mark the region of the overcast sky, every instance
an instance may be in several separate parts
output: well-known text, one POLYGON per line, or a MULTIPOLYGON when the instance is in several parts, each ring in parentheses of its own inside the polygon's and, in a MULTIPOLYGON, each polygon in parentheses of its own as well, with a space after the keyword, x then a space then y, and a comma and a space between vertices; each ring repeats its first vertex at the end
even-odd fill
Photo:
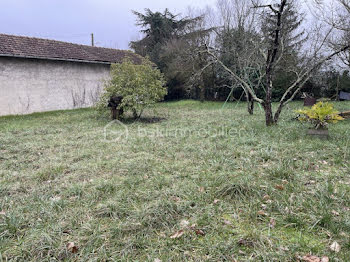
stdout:
POLYGON ((91 44, 90 33, 94 32, 96 45, 101 46, 124 49, 128 48, 128 43, 140 37, 138 29, 135 25, 135 17, 130 10, 142 11, 146 8, 153 10, 162 11, 166 8, 175 13, 184 13, 188 6, 204 8, 207 5, 214 5, 217 0, 0 0, 0 8, 1 12, 0 21, 0 33, 19 35, 40 37, 84 44, 91 44))

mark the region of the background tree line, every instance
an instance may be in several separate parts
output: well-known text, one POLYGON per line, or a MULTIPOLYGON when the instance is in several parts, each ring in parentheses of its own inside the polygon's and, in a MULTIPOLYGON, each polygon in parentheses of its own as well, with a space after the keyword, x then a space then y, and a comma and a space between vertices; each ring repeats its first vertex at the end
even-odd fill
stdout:
MULTIPOLYGON (((302 5, 297 1, 270 1, 218 0, 217 7, 199 11, 194 9, 187 15, 183 16, 171 13, 167 8, 164 12, 153 12, 147 8, 144 13, 135 12, 137 23, 142 29, 144 36, 141 40, 131 42, 130 47, 138 54, 149 57, 165 75, 168 88, 167 100, 188 98, 204 100, 231 100, 246 99, 250 104, 250 112, 254 107, 254 97, 265 97, 268 87, 266 80, 266 59, 270 52, 269 47, 273 41, 277 40, 276 58, 271 64, 272 73, 271 78, 272 83, 271 96, 272 101, 280 101, 287 90, 303 73, 303 69, 313 68, 307 77, 298 82, 304 88, 297 91, 296 97, 300 97, 302 92, 307 92, 317 97, 336 98, 337 92, 341 90, 350 92, 350 62, 348 49, 336 54, 334 60, 317 64, 331 52, 339 49, 350 42, 349 24, 349 0, 336 0, 338 13, 329 14, 330 10, 323 1, 317 1, 302 13, 302 5), (283 3, 278 39, 276 40, 276 29, 279 9, 283 3), (311 16, 304 13, 313 10, 322 16, 317 23, 311 16), (233 77, 232 73, 240 78, 243 82, 233 77), (245 82, 250 88, 243 88, 245 82), (211 56, 206 50, 210 47, 211 56), (218 60, 224 64, 217 64, 218 60), (331 20, 337 17, 337 21, 331 20)), ((286 100, 291 97, 291 93, 287 95, 286 100)))

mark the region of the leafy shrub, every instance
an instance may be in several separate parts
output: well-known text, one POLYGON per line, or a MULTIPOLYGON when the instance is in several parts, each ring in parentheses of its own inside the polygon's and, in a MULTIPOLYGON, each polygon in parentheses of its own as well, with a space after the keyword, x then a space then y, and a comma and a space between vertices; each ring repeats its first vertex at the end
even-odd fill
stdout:
POLYGON ((122 109, 123 111, 132 110, 136 115, 140 116, 144 108, 153 104, 163 99, 167 92, 163 75, 149 60, 143 59, 141 64, 135 64, 128 59, 123 61, 123 63, 117 64, 113 64, 111 67, 111 79, 105 83, 104 90, 97 105, 98 110, 101 112, 108 110, 108 103, 112 97, 123 97, 119 105, 118 104, 118 109, 122 109))
POLYGON ((341 120, 345 120, 339 115, 339 111, 335 110, 333 104, 331 104, 327 102, 319 102, 313 106, 311 107, 313 108, 306 108, 302 110, 295 111, 301 115, 297 118, 301 121, 305 121, 311 123, 314 127, 316 129, 323 129, 327 128, 328 124, 331 123, 336 123, 341 120))

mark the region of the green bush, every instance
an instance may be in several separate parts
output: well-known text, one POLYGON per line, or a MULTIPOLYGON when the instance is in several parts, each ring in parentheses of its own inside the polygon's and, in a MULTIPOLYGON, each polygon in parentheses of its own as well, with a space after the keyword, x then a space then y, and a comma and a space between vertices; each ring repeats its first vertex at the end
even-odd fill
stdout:
POLYGON ((111 67, 111 79, 105 83, 104 90, 97 105, 99 112, 104 112, 109 109, 108 104, 110 99, 117 96, 122 97, 122 102, 118 105, 118 109, 122 109, 123 111, 132 110, 135 116, 139 116, 140 117, 144 108, 162 100, 167 93, 167 90, 165 86, 165 81, 162 73, 155 67, 153 63, 146 59, 143 59, 141 64, 135 64, 128 59, 123 61, 123 63, 117 64, 113 64, 111 67))

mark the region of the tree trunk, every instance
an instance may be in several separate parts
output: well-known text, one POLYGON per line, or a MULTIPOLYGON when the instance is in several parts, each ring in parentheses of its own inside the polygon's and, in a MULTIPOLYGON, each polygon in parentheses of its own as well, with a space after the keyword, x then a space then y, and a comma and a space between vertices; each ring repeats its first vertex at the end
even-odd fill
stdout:
POLYGON ((247 93, 246 96, 247 98, 248 112, 251 116, 252 115, 254 114, 254 100, 250 93, 247 93))
POLYGON ((266 63, 266 87, 267 87, 265 100, 264 105, 266 125, 269 126, 276 124, 275 120, 273 116, 272 107, 272 99, 273 79, 273 75, 275 70, 276 64, 276 59, 278 59, 278 55, 280 42, 280 38, 282 25, 282 16, 285 7, 287 3, 287 0, 281 0, 281 4, 279 6, 279 10, 273 10, 277 15, 277 21, 276 28, 272 45, 270 50, 268 50, 267 58, 266 63))
POLYGON ((205 100, 205 89, 202 81, 202 85, 200 87, 200 102, 204 102, 205 100))
POLYGON ((279 119, 281 113, 284 106, 281 104, 280 104, 276 112, 275 113, 274 118, 274 122, 277 123, 279 119))
POLYGON ((137 115, 137 110, 135 109, 131 110, 133 111, 133 115, 134 119, 138 119, 139 117, 138 113, 137 115))
POLYGON ((112 118, 112 120, 116 120, 118 116, 117 109, 115 108, 111 108, 112 118))
POLYGON ((267 70, 266 77, 266 84, 267 88, 266 91, 266 95, 265 100, 263 106, 265 113, 265 117, 266 125, 269 126, 274 125, 275 123, 273 116, 272 107, 272 70, 270 69, 271 70, 267 70))
MULTIPOLYGON (((203 73, 204 75, 204 71, 203 71, 200 76, 200 81, 199 85, 200 91, 200 102, 204 102, 206 97, 205 83, 203 73)), ((200 68, 203 68, 205 65, 205 59, 203 54, 201 53, 199 53, 199 64, 200 68)))
POLYGON ((337 101, 341 100, 339 98, 339 91, 340 79, 340 75, 338 75, 337 79, 336 94, 336 101, 337 101))
POLYGON ((111 110, 112 116, 112 120, 120 120, 120 119, 123 114, 123 109, 121 109, 123 108, 119 109, 115 107, 112 107, 111 110))
POLYGON ((266 126, 271 126, 275 124, 275 122, 273 116, 272 108, 271 103, 264 103, 263 107, 265 112, 265 118, 266 126))

